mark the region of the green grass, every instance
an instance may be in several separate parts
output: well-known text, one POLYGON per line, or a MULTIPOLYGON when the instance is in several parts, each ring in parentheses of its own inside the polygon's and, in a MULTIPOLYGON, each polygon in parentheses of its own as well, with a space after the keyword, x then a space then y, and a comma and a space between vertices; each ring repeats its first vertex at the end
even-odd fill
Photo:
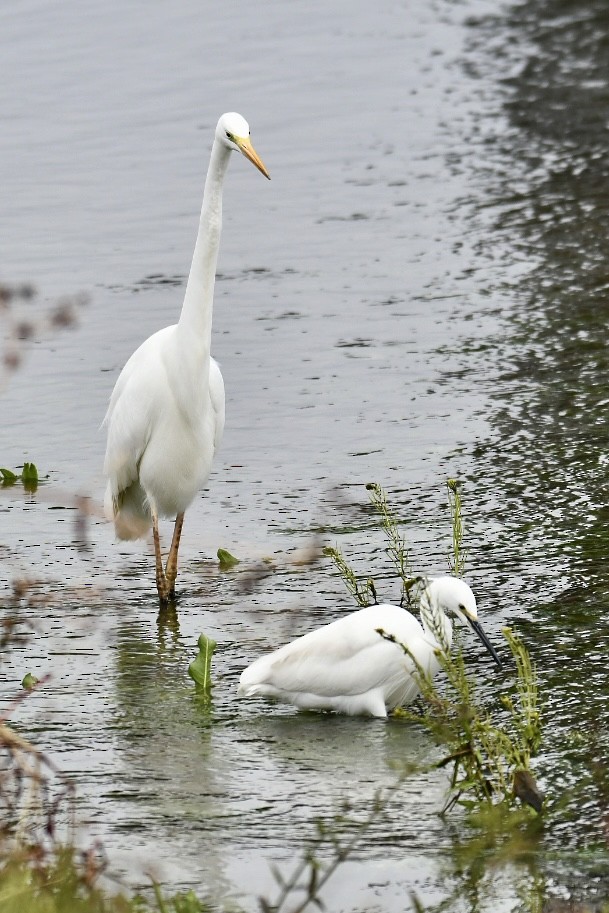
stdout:
POLYGON ((122 892, 113 892, 98 886, 101 870, 95 857, 95 852, 81 854, 73 846, 56 846, 50 855, 41 854, 40 847, 21 846, 3 854, 0 863, 0 913, 206 913, 208 906, 197 898, 193 892, 179 893, 169 897, 165 896, 158 885, 153 885, 153 897, 149 900, 139 896, 131 897, 122 892))

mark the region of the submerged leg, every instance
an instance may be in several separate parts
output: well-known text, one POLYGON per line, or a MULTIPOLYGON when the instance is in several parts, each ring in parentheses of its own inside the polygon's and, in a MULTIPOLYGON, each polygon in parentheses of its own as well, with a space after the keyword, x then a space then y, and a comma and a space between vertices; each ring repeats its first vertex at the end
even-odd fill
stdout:
POLYGON ((159 598, 161 602, 167 602, 169 597, 169 588, 164 569, 160 545, 160 540, 158 524, 158 516, 155 510, 152 513, 152 522, 153 538, 155 553, 156 577, 156 582, 159 598))
POLYGON ((172 540, 165 571, 165 577, 168 590, 168 596, 172 599, 175 595, 175 581, 177 576, 178 562, 178 553, 184 517, 183 512, 176 517, 172 540))

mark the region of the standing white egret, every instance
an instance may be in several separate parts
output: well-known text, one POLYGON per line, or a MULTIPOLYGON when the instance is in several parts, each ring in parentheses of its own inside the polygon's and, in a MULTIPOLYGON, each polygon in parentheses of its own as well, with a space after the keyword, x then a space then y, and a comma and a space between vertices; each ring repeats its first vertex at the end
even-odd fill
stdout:
POLYGON ((198 232, 179 322, 152 334, 130 357, 116 382, 104 421, 108 433, 104 472, 108 479, 105 502, 106 513, 113 518, 118 538, 129 539, 144 537, 152 524, 156 564, 156 581, 160 601, 165 603, 174 597, 179 544, 185 511, 210 475, 212 460, 223 433, 225 409, 224 385, 219 367, 210 354, 214 285, 222 222, 222 188, 231 153, 238 150, 270 180, 266 168, 251 144, 249 126, 238 113, 225 113, 218 120, 206 179, 198 232), (175 527, 166 567, 161 556, 158 517, 175 518, 175 527))
POLYGON ((469 586, 458 578, 447 576, 428 580, 421 598, 421 624, 408 610, 389 604, 368 606, 311 632, 260 658, 242 672, 237 695, 244 697, 259 696, 293 704, 300 708, 314 710, 332 710, 351 715, 387 716, 387 712, 412 702, 420 692, 413 674, 414 664, 399 645, 406 645, 421 667, 432 676, 441 668, 436 653, 440 646, 434 630, 449 648, 452 642, 452 623, 447 615, 453 615, 475 632, 499 666, 500 660, 478 622, 475 596, 469 586))

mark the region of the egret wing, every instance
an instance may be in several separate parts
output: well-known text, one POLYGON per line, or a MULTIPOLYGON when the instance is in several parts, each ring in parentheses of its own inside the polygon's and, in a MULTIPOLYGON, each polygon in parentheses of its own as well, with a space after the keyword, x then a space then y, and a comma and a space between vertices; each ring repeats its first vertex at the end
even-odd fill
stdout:
POLYGON ((212 407, 215 417, 214 452, 218 450, 222 439, 225 421, 225 391, 223 379, 219 365, 212 357, 210 360, 209 381, 209 393, 212 407))
POLYGON ((372 606, 318 629, 259 659, 242 674, 241 691, 263 684, 286 694, 307 693, 325 697, 346 696, 361 694, 379 687, 388 687, 391 691, 408 677, 412 664, 401 648, 400 643, 422 635, 422 628, 412 615, 399 607, 391 606, 372 606), (399 642, 387 640, 379 633, 379 628, 399 642))
POLYGON ((103 424, 107 427, 108 436, 104 469, 112 490, 112 496, 116 500, 124 490, 137 480, 139 464, 150 437, 152 423, 160 401, 166 394, 167 387, 163 380, 164 374, 159 353, 164 339, 173 328, 169 327, 148 338, 133 354, 125 365, 115 385, 103 424))

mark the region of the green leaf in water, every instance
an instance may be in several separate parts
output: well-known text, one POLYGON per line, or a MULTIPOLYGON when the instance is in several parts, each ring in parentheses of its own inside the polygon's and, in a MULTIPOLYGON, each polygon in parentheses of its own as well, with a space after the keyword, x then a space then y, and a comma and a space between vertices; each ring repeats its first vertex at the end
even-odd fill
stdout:
POLYGON ((25 489, 30 492, 36 491, 39 478, 37 468, 34 463, 26 462, 23 467, 21 478, 25 489))
POLYGON ((21 477, 24 482, 38 482, 38 472, 37 468, 35 464, 30 462, 25 462, 23 466, 21 477))
POLYGON ((24 677, 21 684, 23 688, 27 690, 31 690, 37 685, 39 680, 36 676, 31 673, 27 673, 24 677))
POLYGON ((217 554, 219 562, 220 571, 226 571, 231 569, 239 563, 239 559, 226 550, 218 547, 217 554))
POLYGON ((207 692, 211 691, 211 668, 212 656, 217 646, 217 642, 203 634, 201 634, 198 640, 199 653, 195 659, 188 667, 188 673, 195 683, 197 690, 203 690, 207 692))
POLYGON ((39 479, 37 467, 33 463, 27 462, 23 465, 22 473, 18 474, 6 468, 0 468, 1 483, 4 487, 14 485, 18 480, 22 482, 26 490, 32 492, 36 490, 39 479))

